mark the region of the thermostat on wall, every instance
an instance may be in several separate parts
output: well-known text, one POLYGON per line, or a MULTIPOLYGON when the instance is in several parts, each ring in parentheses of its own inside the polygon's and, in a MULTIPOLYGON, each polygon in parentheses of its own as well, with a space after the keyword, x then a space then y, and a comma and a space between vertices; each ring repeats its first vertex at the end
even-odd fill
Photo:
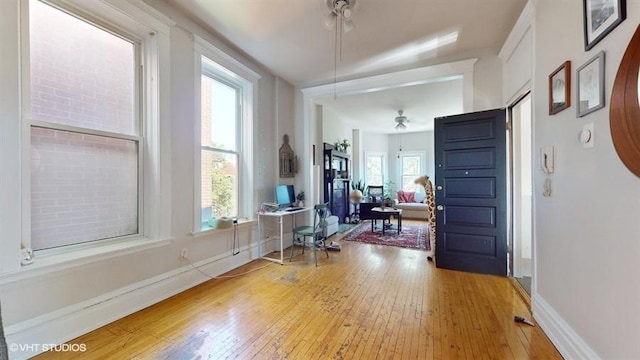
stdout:
POLYGON ((584 125, 583 128, 579 134, 579 141, 583 144, 583 148, 592 148, 594 145, 594 136, 593 123, 589 123, 584 125))

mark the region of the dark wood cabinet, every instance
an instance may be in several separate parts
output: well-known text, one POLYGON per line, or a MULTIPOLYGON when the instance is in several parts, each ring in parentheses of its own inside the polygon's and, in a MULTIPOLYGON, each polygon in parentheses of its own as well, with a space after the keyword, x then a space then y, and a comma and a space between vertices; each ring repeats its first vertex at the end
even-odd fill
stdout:
POLYGON ((349 215, 350 169, 349 171, 350 154, 337 150, 332 144, 324 143, 324 156, 323 160, 324 164, 324 202, 328 203, 332 214, 338 216, 340 224, 345 223, 346 219, 349 215))

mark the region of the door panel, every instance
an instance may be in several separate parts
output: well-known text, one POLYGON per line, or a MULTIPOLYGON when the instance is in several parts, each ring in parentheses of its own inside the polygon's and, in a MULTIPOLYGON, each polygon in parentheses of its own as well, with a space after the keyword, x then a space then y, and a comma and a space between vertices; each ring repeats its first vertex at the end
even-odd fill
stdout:
POLYGON ((444 196, 450 198, 494 198, 496 190, 495 178, 473 178, 444 179, 444 196))
POLYGON ((507 210, 506 147, 506 111, 502 109, 437 118, 435 122, 436 182, 436 203, 439 209, 436 213, 436 266, 443 268, 499 275, 507 275, 507 210))
POLYGON ((483 169, 495 167, 496 155, 493 148, 473 148, 475 149, 451 150, 445 153, 445 157, 444 162, 448 170, 461 169, 483 169))
POLYGON ((445 224, 450 225, 475 226, 478 227, 495 227, 496 223, 495 208, 491 207, 477 207, 457 206, 451 205, 444 208, 445 224))

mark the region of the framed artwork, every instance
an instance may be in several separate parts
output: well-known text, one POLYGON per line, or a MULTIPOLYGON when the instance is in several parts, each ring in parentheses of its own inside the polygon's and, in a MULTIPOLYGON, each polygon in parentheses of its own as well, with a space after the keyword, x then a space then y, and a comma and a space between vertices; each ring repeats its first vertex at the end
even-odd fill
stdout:
POLYGON ((604 88, 605 54, 603 50, 589 60, 583 65, 577 69, 577 116, 582 117, 605 106, 604 88))
POLYGON ((565 61, 562 65, 549 75, 549 115, 555 114, 571 106, 571 98, 570 94, 571 82, 571 61, 565 61))
POLYGON ((589 50, 605 37, 619 24, 626 19, 626 0, 583 0, 584 24, 584 31, 585 51, 589 50))

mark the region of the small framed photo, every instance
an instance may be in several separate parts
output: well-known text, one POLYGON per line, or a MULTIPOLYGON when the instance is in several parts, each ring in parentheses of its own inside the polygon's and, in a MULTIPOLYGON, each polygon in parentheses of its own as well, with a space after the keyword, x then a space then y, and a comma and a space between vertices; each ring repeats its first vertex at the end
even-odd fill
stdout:
POLYGON ((626 19, 626 0, 583 0, 584 21, 584 33, 585 51, 589 50, 605 37, 617 26, 626 19))
POLYGON ((604 50, 589 60, 583 65, 577 69, 577 116, 582 117, 605 106, 604 86, 605 56, 604 50))
POLYGON ((565 61, 562 65, 549 75, 549 115, 555 114, 569 107, 571 102, 570 90, 571 86, 571 61, 565 61))

